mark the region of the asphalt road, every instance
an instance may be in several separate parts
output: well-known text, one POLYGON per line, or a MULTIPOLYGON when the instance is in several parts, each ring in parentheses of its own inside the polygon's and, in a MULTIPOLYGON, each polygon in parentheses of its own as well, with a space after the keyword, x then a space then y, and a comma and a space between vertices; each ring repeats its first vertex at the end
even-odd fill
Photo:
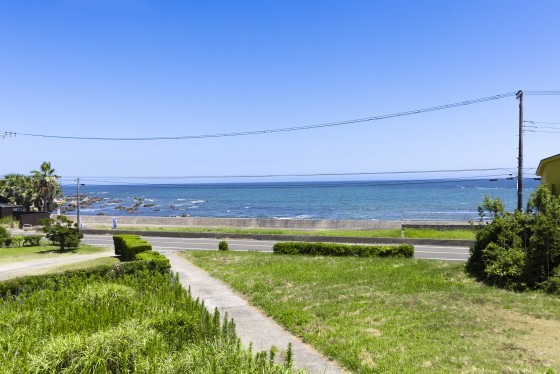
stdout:
MULTIPOLYGON (((154 250, 162 252, 170 252, 184 250, 217 250, 220 239, 194 238, 173 238, 145 237, 144 239, 151 243, 154 250)), ((433 246, 415 245, 415 258, 455 261, 466 261, 469 256, 469 249, 465 247, 433 246)), ((228 239, 229 250, 241 251, 272 252, 272 247, 276 241, 267 241, 228 239)), ((81 243, 113 248, 113 241, 111 236, 103 235, 85 235, 81 243)))

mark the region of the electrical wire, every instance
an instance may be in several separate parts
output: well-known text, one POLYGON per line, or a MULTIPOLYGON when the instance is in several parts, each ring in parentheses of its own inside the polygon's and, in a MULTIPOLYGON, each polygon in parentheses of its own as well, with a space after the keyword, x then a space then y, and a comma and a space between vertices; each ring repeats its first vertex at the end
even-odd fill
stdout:
MULTIPOLYGON (((512 169, 504 168, 478 168, 474 169, 449 169, 431 170, 399 171, 384 171, 362 172, 327 173, 313 173, 291 174, 282 174, 238 175, 206 175, 184 176, 152 176, 148 177, 142 176, 134 176, 118 177, 118 179, 146 179, 144 180, 161 179, 173 180, 180 179, 219 179, 248 178, 264 178, 287 177, 307 177, 330 176, 350 176, 373 175, 389 175, 412 174, 450 173, 471 172, 494 171, 509 171, 512 169)), ((80 176, 79 178, 83 180, 86 179, 92 180, 99 179, 112 179, 112 177, 96 176, 80 176)), ((68 176, 64 178, 75 179, 79 177, 68 176)))
POLYGON ((159 137, 89 137, 73 136, 21 133, 12 133, 16 136, 40 137, 45 138, 83 140, 118 141, 141 141, 174 140, 197 139, 231 137, 277 133, 297 131, 331 127, 360 123, 400 117, 448 109, 491 101, 505 98, 515 96, 515 91, 501 94, 449 104, 408 111, 357 119, 311 125, 262 130, 212 134, 159 137))
MULTIPOLYGON (((257 188, 261 189, 296 188, 338 188, 351 186, 354 187, 385 187, 389 186, 393 187, 413 185, 423 185, 462 182, 486 182, 490 180, 500 178, 505 180, 511 175, 507 174, 496 174, 491 175, 467 177, 434 179, 426 180, 408 180, 398 181, 394 180, 386 181, 341 181, 303 182, 276 182, 259 184, 235 183, 215 183, 195 184, 189 186, 195 188, 199 186, 210 185, 220 188, 257 188)), ((184 188, 185 185, 168 184, 158 183, 130 183, 123 182, 115 184, 121 184, 125 187, 142 187, 151 186, 157 188, 166 188, 170 189, 177 188, 184 188)), ((71 183, 67 185, 73 186, 71 183)))

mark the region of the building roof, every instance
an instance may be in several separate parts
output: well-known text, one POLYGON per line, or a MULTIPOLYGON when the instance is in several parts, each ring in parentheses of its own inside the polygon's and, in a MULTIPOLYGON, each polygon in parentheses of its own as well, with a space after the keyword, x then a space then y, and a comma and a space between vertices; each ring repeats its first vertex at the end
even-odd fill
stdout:
POLYGON ((541 160, 538 166, 536 173, 537 176, 542 176, 546 164, 549 163, 553 161, 560 160, 560 154, 558 154, 541 160))
POLYGON ((0 208, 18 208, 22 207, 21 205, 17 205, 5 203, 0 203, 0 208))

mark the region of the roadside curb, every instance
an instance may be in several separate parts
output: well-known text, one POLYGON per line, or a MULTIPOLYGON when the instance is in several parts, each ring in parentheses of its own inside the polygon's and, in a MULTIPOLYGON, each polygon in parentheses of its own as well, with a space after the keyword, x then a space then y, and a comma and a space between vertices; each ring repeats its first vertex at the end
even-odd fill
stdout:
POLYGON ((328 236, 310 235, 263 234, 206 233, 176 232, 167 232, 134 230, 81 229, 82 234, 95 235, 103 235, 134 234, 144 236, 176 238, 199 238, 222 239, 245 239, 273 241, 325 242, 334 243, 367 244, 402 244, 423 245, 469 247, 474 244, 475 240, 441 239, 423 239, 401 238, 379 238, 357 237, 328 236))

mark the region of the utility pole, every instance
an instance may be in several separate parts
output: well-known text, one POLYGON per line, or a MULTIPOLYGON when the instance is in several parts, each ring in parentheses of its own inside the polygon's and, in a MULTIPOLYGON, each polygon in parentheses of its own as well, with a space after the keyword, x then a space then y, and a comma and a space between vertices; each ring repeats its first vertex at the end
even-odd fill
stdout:
POLYGON ((517 188, 518 202, 517 206, 517 210, 522 211, 523 199, 523 91, 519 90, 516 94, 516 98, 519 99, 519 141, 518 152, 519 150, 518 159, 518 169, 517 188))
POLYGON ((81 227, 80 216, 80 180, 81 179, 77 178, 77 218, 78 232, 79 232, 81 227))

